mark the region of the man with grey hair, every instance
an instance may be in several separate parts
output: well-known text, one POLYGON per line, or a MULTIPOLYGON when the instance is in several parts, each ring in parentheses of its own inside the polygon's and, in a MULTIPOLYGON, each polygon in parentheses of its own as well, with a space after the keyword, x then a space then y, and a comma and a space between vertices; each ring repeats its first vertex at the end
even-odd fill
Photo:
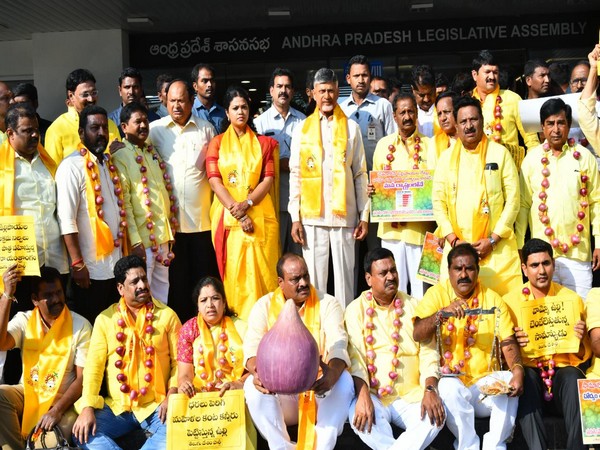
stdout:
POLYGON ((307 264, 311 279, 318 290, 327 291, 329 255, 330 247, 333 260, 335 297, 340 301, 343 307, 354 298, 355 240, 363 240, 367 235, 368 209, 366 161, 360 129, 357 123, 348 120, 337 102, 339 95, 337 77, 331 69, 321 68, 315 74, 312 93, 317 106, 314 112, 295 129, 292 138, 290 162, 290 199, 288 209, 292 219, 292 239, 303 246, 303 254, 307 264))

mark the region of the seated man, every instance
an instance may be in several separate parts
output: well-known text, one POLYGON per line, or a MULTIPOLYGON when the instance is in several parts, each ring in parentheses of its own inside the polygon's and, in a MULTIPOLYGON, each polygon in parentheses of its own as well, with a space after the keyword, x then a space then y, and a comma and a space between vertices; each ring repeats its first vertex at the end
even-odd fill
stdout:
POLYGON ((448 253, 449 279, 429 289, 415 310, 414 335, 415 341, 426 342, 436 338, 441 357, 442 377, 439 383, 439 391, 447 410, 447 426, 457 439, 453 447, 458 450, 480 448, 480 440, 474 429, 474 417, 490 417, 490 431, 483 436, 483 449, 506 449, 506 441, 512 434, 518 406, 518 396, 522 394, 524 372, 518 345, 513 332, 513 327, 508 308, 497 293, 482 286, 479 280, 478 252, 469 244, 458 244, 448 253), (480 397, 480 389, 491 384, 499 384, 507 394, 480 397), (511 371, 500 371, 502 355, 511 371))
POLYGON ((72 426, 76 418, 72 405, 80 397, 82 390, 82 375, 92 331, 90 323, 80 315, 70 311, 66 305, 60 274, 55 268, 45 267, 40 268, 41 277, 31 277, 33 310, 18 313, 8 322, 10 308, 20 275, 14 264, 3 273, 4 292, 0 297, 0 350, 18 348, 22 350, 23 364, 22 385, 0 385, 0 448, 21 449, 25 447, 25 438, 35 427, 48 431, 58 424, 66 437, 70 436, 72 426))
POLYGON ((90 353, 84 372, 84 381, 82 397, 76 404, 79 416, 73 428, 73 434, 81 448, 103 450, 117 447, 113 440, 139 427, 152 434, 142 449, 164 449, 166 445, 166 424, 168 396, 177 392, 176 353, 178 334, 181 324, 174 311, 162 303, 152 298, 147 280, 144 261, 139 256, 131 255, 122 258, 115 264, 114 273, 121 300, 102 312, 96 319, 90 344, 90 353), (99 395, 101 384, 105 376, 108 394, 106 399, 99 395))
POLYGON ((251 375, 246 381, 244 387, 246 402, 255 426, 272 449, 295 449, 296 445, 291 442, 285 426, 297 424, 299 409, 298 395, 274 395, 264 388, 256 372, 256 354, 260 340, 275 323, 268 318, 276 316, 288 299, 293 299, 297 306, 299 314, 307 328, 320 330, 317 343, 321 351, 323 376, 316 381, 307 395, 310 402, 316 402, 316 425, 298 428, 298 440, 305 442, 304 448, 312 448, 316 439, 316 450, 333 449, 346 421, 350 404, 354 395, 351 375, 345 370, 350 364, 347 349, 348 342, 343 322, 343 313, 340 303, 332 296, 319 292, 311 285, 307 265, 302 257, 291 253, 286 253, 278 260, 277 269, 279 288, 259 299, 250 312, 243 348, 246 367, 251 375), (313 317, 313 323, 307 323, 308 317, 313 317), (317 395, 315 400, 312 391, 317 395))
POLYGON ((364 292, 348 306, 345 312, 345 321, 349 339, 350 370, 357 395, 350 407, 350 422, 357 435, 370 447, 376 449, 400 448, 411 449, 423 449, 432 442, 444 424, 445 411, 437 389, 439 368, 438 356, 433 340, 423 347, 413 340, 413 317, 417 300, 398 290, 398 274, 392 252, 384 248, 377 248, 366 254, 364 267, 366 280, 371 289, 364 292), (390 422, 407 430, 396 440, 393 436, 390 422))
POLYGON ((520 310, 523 302, 551 297, 561 300, 576 301, 580 314, 575 323, 569 324, 574 327, 575 335, 581 340, 579 352, 556 354, 535 359, 523 358, 525 369, 524 393, 519 403, 518 417, 524 438, 530 450, 548 449, 548 445, 544 420, 544 411, 559 412, 564 416, 567 433, 567 449, 584 449, 579 409, 577 379, 585 378, 581 364, 589 359, 591 352, 589 339, 585 331, 585 312, 583 300, 575 292, 552 281, 555 267, 552 246, 544 240, 533 238, 524 245, 522 251, 522 269, 529 281, 519 289, 506 294, 503 298, 509 308, 515 327, 516 336, 520 346, 525 347, 530 340, 527 333, 523 331, 520 310))

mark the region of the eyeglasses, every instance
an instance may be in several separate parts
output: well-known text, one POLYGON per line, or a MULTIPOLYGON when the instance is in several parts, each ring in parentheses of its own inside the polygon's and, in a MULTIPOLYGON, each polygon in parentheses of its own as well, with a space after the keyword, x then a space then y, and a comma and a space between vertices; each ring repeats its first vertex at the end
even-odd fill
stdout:
POLYGON ((571 85, 585 85, 587 81, 587 78, 577 78, 570 81, 571 85))
POLYGON ((81 99, 94 98, 98 96, 98 90, 94 90, 85 92, 76 95, 81 99))

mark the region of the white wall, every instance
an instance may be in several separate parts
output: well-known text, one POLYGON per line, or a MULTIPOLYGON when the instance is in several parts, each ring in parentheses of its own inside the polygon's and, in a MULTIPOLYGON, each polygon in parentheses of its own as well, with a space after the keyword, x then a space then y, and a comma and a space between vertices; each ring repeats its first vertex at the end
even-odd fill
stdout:
POLYGON ((0 41, 0 53, 1 57, 0 66, 0 80, 5 81, 12 85, 11 81, 16 80, 33 80, 32 40, 20 40, 18 41, 0 41))
POLYGON ((109 112, 116 108, 120 102, 117 88, 118 78, 122 69, 128 65, 128 35, 120 29, 110 30, 46 33, 34 33, 32 40, 32 62, 34 83, 38 89, 39 97, 39 114, 46 119, 53 120, 59 115, 66 111, 65 102, 66 96, 65 83, 67 75, 73 70, 79 68, 84 68, 89 70, 94 74, 99 92, 99 99, 98 104, 103 107, 109 112))

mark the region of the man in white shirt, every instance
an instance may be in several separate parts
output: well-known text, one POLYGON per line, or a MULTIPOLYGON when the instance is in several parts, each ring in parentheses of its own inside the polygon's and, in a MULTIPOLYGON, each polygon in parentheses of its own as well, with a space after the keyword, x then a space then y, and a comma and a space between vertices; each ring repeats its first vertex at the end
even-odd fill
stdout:
POLYGON ((428 137, 432 137, 435 131, 436 111, 434 104, 437 96, 436 91, 435 74, 432 68, 427 65, 420 65, 414 67, 412 71, 412 90, 418 105, 418 129, 420 133, 428 137))
POLYGON ((214 127, 208 122, 192 114, 194 92, 189 84, 180 79, 175 79, 166 87, 169 115, 151 123, 149 139, 165 162, 173 184, 173 194, 177 198, 179 230, 175 233, 174 258, 169 271, 169 306, 178 314, 181 321, 185 321, 198 313, 191 298, 194 286, 201 277, 208 275, 219 276, 214 249, 211 239, 209 213, 212 197, 212 193, 205 171, 205 160, 208 143, 215 135, 214 127))
POLYGON ((288 252, 293 252, 301 255, 301 247, 291 239, 291 219, 288 212, 289 192, 289 165, 291 142, 293 131, 306 117, 303 113, 290 106, 291 101, 294 95, 293 78, 291 71, 283 68, 277 68, 273 71, 270 81, 270 93, 273 103, 271 107, 254 120, 257 132, 275 138, 279 144, 279 181, 280 185, 279 196, 280 245, 282 254, 288 252))

